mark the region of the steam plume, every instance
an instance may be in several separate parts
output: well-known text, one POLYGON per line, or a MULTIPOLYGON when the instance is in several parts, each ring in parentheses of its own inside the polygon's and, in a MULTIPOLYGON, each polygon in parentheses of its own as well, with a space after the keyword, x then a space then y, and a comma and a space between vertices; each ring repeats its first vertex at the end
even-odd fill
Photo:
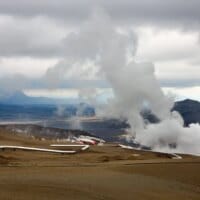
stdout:
POLYGON ((200 129, 199 125, 193 125, 189 128, 183 128, 182 119, 178 113, 170 113, 173 106, 173 100, 163 94, 159 83, 154 74, 154 65, 151 63, 136 62, 134 58, 137 48, 137 36, 130 30, 122 31, 114 26, 110 18, 102 11, 97 10, 92 15, 90 20, 83 24, 77 33, 73 33, 66 37, 64 42, 66 47, 65 49, 66 59, 56 66, 48 71, 47 76, 53 73, 55 78, 57 72, 61 76, 65 76, 72 73, 77 66, 85 65, 90 67, 81 68, 78 75, 83 78, 99 76, 105 78, 110 84, 113 90, 114 96, 108 103, 106 115, 117 117, 122 117, 127 119, 131 127, 130 134, 142 143, 151 146, 155 149, 163 149, 170 152, 170 144, 176 143, 177 147, 175 151, 194 153, 200 153, 200 129), (148 105, 151 110, 161 121, 159 124, 145 124, 140 114, 141 110, 144 105, 148 105))

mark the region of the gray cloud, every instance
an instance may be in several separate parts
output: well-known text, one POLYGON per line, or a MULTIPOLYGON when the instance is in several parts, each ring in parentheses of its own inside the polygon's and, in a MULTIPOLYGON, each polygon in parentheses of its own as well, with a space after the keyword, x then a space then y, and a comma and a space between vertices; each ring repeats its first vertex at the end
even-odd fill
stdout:
POLYGON ((187 27, 193 27, 199 26, 200 12, 199 13, 200 1, 198 0, 183 1, 181 0, 170 0, 166 1, 158 0, 142 0, 138 1, 130 0, 109 0, 111 1, 103 0, 81 0, 67 1, 61 0, 57 1, 41 0, 28 0, 30 1, 22 0, 6 0, 8 1, 0 0, 0 12, 7 15, 10 15, 26 17, 31 17, 35 16, 42 15, 48 16, 52 18, 60 18, 66 21, 81 21, 87 18, 92 9, 97 6, 100 6, 105 9, 108 14, 115 20, 124 23, 130 22, 133 23, 145 23, 152 24, 157 23, 164 24, 169 26, 176 25, 187 27))
MULTIPOLYGON (((10 92, 18 90, 30 89, 34 89, 53 88, 49 84, 43 77, 41 78, 28 78, 24 76, 19 74, 15 74, 15 75, 3 77, 0 78, 0 91, 7 90, 11 91, 10 92)), ((55 89, 56 88, 63 88, 68 89, 73 88, 78 89, 83 88, 81 89, 88 88, 110 88, 111 86, 107 81, 102 79, 92 80, 80 80, 67 79, 69 80, 64 79, 66 80, 61 80, 56 84, 58 85, 53 85, 55 89)), ((159 84, 160 82, 161 87, 174 88, 181 88, 199 86, 200 84, 200 79, 195 79, 190 78, 186 79, 178 79, 180 80, 174 79, 159 79, 159 84)))
MULTIPOLYGON (((174 31, 179 28, 191 31, 199 31, 200 17, 199 9, 200 5, 200 0, 192 0, 184 2, 181 0, 171 0, 167 1, 157 0, 142 0, 138 1, 130 0, 112 0, 108 1, 104 0, 75 0, 72 2, 68 1, 30 0, 8 0, 6 1, 0 0, 0 57, 7 57, 22 56, 47 58, 54 57, 62 58, 67 56, 69 58, 70 54, 75 55, 75 52, 79 53, 78 57, 96 56, 93 49, 95 49, 94 42, 90 36, 90 33, 85 33, 86 37, 82 40, 82 45, 77 45, 84 48, 77 50, 76 41, 77 33, 72 33, 67 36, 69 26, 79 27, 81 23, 86 21, 94 8, 99 7, 103 8, 112 20, 113 25, 126 26, 140 26, 144 25, 157 26, 159 29, 172 27, 174 31)), ((160 79, 161 85, 168 87, 190 87, 200 85, 199 80, 191 77, 175 80, 175 76, 171 79, 160 79)), ((62 79, 58 85, 60 87, 72 87, 87 86, 91 84, 102 87, 109 87, 105 81, 97 80, 75 80, 73 76, 72 78, 66 80, 62 79)), ((160 59, 165 61, 171 59, 179 59, 189 57, 195 51, 192 45, 193 52, 189 49, 186 51, 178 49, 173 51, 169 51, 169 55, 164 53, 163 57, 153 53, 151 57, 155 57, 155 61, 160 59)), ((40 88, 46 86, 43 80, 28 80, 24 81, 27 88, 40 88)), ((196 55, 196 66, 199 67, 199 59, 196 55)), ((152 52, 160 52, 159 49, 152 49, 152 52)), ((66 65, 66 63, 59 62, 62 65, 66 65)), ((15 80, 15 78, 11 78, 10 81, 15 80)), ((72 68, 69 63, 69 68, 72 68)), ((55 74, 52 75, 57 78, 55 74)))
MULTIPOLYGON (((180 28, 183 30, 199 30, 200 20, 200 14, 199 9, 200 5, 200 1, 196 0, 185 1, 184 4, 182 0, 171 0, 167 1, 157 0, 142 0, 138 1, 128 0, 109 0, 99 0, 95 1, 91 0, 82 0, 66 1, 62 0, 58 1, 40 0, 14 0, 6 0, 8 1, 0 0, 0 24, 1 28, 0 33, 0 56, 10 57, 17 56, 44 57, 63 57, 68 45, 73 49, 73 47, 63 41, 70 26, 77 27, 83 22, 87 20, 94 8, 100 7, 106 11, 116 25, 123 26, 140 26, 145 25, 168 28, 180 28)), ((178 52, 180 56, 182 56, 182 52, 178 52)))
POLYGON ((169 79, 164 79, 164 78, 159 80, 160 83, 162 87, 175 88, 193 87, 198 86, 200 85, 200 79, 196 79, 188 77, 189 78, 177 79, 173 78, 169 79))
POLYGON ((63 28, 56 24, 55 22, 43 17, 37 17, 29 20, 25 19, 16 18, 5 16, 0 16, 0 24, 1 28, 0 33, 0 56, 10 57, 15 56, 48 57, 57 56, 61 56, 62 52, 62 40, 66 34, 63 28))
POLYGON ((108 82, 104 80, 80 80, 82 79, 76 80, 70 79, 66 80, 62 79, 58 82, 58 84, 52 86, 44 77, 38 78, 28 78, 20 74, 13 74, 15 75, 5 76, 0 78, 0 91, 6 90, 10 92, 13 92, 17 90, 32 89, 38 89, 51 88, 49 89, 56 88, 63 88, 67 89, 74 88, 72 89, 80 88, 84 89, 85 88, 110 88, 110 86, 108 82))
MULTIPOLYGON (((108 1, 104 0, 99 0, 95 1, 91 0, 58 1, 40 0, 31 0, 27 1, 23 0, 6 0, 8 1, 0 0, 0 24, 1 28, 0 33, 0 56, 10 57, 13 56, 49 57, 63 57, 67 44, 73 51, 73 47, 63 41, 70 26, 79 27, 81 23, 87 20, 94 8, 100 7, 106 11, 116 25, 123 26, 140 26, 145 25, 175 29, 180 28, 183 30, 199 30, 200 20, 200 14, 199 9, 200 5, 200 1, 196 0, 187 1, 183 3, 182 0, 171 0, 167 1, 157 0, 142 0, 138 1, 128 0, 121 0, 117 1, 113 0, 108 1)), ((179 55, 182 56, 182 52, 178 52, 179 55)), ((152 53, 154 57, 157 57, 152 53)))

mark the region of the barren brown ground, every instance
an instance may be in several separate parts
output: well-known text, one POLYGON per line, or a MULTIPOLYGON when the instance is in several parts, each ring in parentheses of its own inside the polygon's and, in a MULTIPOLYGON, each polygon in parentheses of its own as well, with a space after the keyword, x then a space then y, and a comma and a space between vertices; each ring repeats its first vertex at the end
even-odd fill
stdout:
MULTIPOLYGON (((169 200, 189 199, 200 200, 200 158, 192 156, 183 156, 183 160, 174 160, 163 154, 158 154, 147 152, 128 150, 124 150, 113 144, 107 144, 103 146, 93 146, 88 151, 79 153, 74 155, 66 155, 26 151, 14 151, 8 150, 0 152, 0 200, 31 200, 46 199, 50 200, 65 199, 73 200, 106 199, 111 200, 138 199, 136 200, 144 199, 153 200, 158 199, 169 200)), ((35 147, 49 147, 50 144, 56 141, 43 141, 32 139, 28 137, 21 137, 0 128, 0 145, 21 145, 35 147)))

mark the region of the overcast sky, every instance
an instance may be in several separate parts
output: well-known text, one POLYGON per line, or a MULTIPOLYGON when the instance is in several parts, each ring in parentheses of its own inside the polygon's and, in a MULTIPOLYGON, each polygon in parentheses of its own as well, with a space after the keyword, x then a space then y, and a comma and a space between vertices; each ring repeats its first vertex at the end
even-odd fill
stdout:
MULTIPOLYGON (((23 89, 30 95, 48 96, 49 92, 44 89, 49 87, 45 82, 44 78, 47 70, 59 64, 66 64, 61 62, 66 56, 66 38, 73 32, 77 32, 80 26, 87 21, 91 14, 96 8, 100 8, 109 15, 117 29, 124 33, 128 30, 133 32, 137 37, 137 49, 135 59, 139 61, 152 62, 156 69, 155 73, 165 91, 170 91, 176 94, 182 98, 188 97, 200 100, 200 11, 200 0, 191 0, 187 1, 179 0, 142 0, 138 1, 134 0, 75 0, 71 1, 63 0, 0 0, 0 87, 8 88, 23 89)), ((61 96, 71 94, 70 91, 80 87, 87 87, 92 85, 98 88, 109 88, 109 84, 101 77, 96 76, 91 63, 86 66, 80 66, 70 69, 62 82, 56 87, 66 90, 61 96), (82 73, 85 68, 90 68, 91 74, 86 75, 82 73)), ((57 89, 54 93, 51 89, 50 95, 60 96, 57 89)))

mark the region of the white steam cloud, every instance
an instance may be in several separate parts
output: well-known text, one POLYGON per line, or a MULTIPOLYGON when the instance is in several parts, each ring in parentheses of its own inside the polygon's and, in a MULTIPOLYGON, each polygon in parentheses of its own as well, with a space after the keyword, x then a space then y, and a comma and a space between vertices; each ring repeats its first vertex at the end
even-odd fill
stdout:
POLYGON ((170 145, 176 144, 176 149, 172 149, 179 152, 200 154, 200 126, 192 124, 189 128, 184 128, 181 118, 178 113, 170 113, 173 106, 173 100, 163 94, 159 83, 154 74, 154 65, 150 63, 135 62, 134 58, 137 48, 137 38, 133 31, 128 30, 122 31, 114 26, 110 18, 105 13, 100 10, 96 10, 92 15, 90 19, 81 26, 79 31, 71 34, 64 39, 66 59, 47 71, 47 77, 50 81, 53 76, 53 81, 57 81, 56 77, 62 78, 75 76, 83 79, 96 77, 100 76, 105 78, 110 84, 114 93, 114 97, 109 101, 104 113, 108 116, 122 117, 127 119, 131 127, 130 134, 143 144, 150 146, 157 150, 171 151, 170 145), (145 124, 143 119, 140 113, 144 105, 148 105, 151 110, 160 120, 160 124, 145 124), (87 66, 81 68, 80 66, 87 66))

